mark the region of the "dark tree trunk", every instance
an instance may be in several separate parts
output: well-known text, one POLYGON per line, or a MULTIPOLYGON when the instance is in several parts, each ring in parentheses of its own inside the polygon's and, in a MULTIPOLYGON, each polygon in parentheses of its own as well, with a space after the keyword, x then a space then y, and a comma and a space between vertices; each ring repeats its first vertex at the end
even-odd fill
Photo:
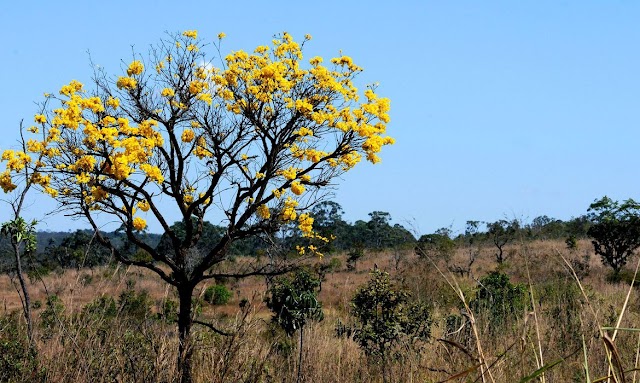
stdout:
POLYGON ((181 383, 193 383, 192 370, 192 360, 193 350, 190 337, 190 332, 192 324, 192 306, 193 298, 192 296, 194 288, 193 284, 183 284, 178 285, 179 301, 179 312, 178 319, 179 341, 178 370, 181 383))
POLYGON ((497 246, 498 248, 498 252, 496 256, 497 262, 498 264, 502 264, 504 261, 503 253, 503 249, 502 246, 497 246))

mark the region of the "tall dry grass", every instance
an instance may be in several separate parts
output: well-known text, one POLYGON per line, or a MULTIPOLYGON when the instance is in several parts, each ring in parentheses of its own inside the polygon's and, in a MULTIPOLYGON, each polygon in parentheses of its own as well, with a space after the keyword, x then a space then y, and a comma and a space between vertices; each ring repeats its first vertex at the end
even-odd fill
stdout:
MULTIPOLYGON (((382 382, 385 375, 391 382, 594 382, 598 381, 637 382, 640 377, 634 370, 640 362, 640 296, 636 287, 631 287, 632 267, 625 271, 622 283, 607 283, 608 271, 593 254, 587 242, 582 242, 576 251, 565 250, 563 242, 518 243, 508 248, 508 261, 497 269, 510 277, 510 282, 523 284, 527 292, 525 309, 495 326, 489 311, 474 310, 472 304, 480 279, 497 268, 490 246, 483 249, 469 276, 448 272, 452 264, 465 259, 465 249, 461 249, 451 260, 418 258, 410 251, 403 253, 399 263, 397 253, 371 253, 359 262, 357 271, 342 269, 327 275, 320 295, 325 311, 325 320, 305 326, 302 365, 302 382, 382 382), (374 265, 390 272, 397 284, 409 290, 414 298, 430 304, 434 322, 431 340, 419 344, 417 349, 399 349, 399 356, 384 374, 374 360, 368 359, 351 337, 336 337, 336 322, 353 324, 349 315, 350 301, 357 288, 366 282, 374 265)), ((92 270, 70 270, 32 282, 36 322, 37 354, 19 353, 26 332, 20 316, 12 313, 20 309, 17 295, 8 276, 1 276, 0 339, 0 381, 31 382, 173 382, 177 376, 175 368, 177 341, 176 326, 165 318, 158 317, 167 301, 175 300, 175 294, 150 273, 134 268, 105 268, 92 270), (124 310, 118 304, 116 312, 82 309, 101 297, 118 299, 124 291, 136 298, 145 290, 149 311, 124 310), (59 297, 64 310, 57 312, 48 308, 45 302, 51 294, 59 297)), ((195 357, 194 376, 198 382, 295 382, 297 370, 297 337, 291 339, 270 323, 270 315, 263 303, 266 281, 259 277, 227 283, 235 295, 226 306, 202 305, 199 318, 230 332, 231 336, 218 335, 201 326, 195 327, 195 357), (241 308, 239 304, 243 298, 249 302, 241 308)))

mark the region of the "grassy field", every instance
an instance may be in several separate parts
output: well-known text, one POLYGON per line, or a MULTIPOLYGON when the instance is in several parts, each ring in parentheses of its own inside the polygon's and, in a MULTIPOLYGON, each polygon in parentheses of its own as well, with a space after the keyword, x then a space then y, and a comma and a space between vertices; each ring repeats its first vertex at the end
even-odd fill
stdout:
MULTIPOLYGON (((632 258, 619 283, 607 282, 610 271, 603 267, 586 240, 570 252, 562 242, 539 242, 514 244, 507 249, 507 261, 498 268, 491 247, 458 250, 451 260, 418 258, 412 250, 367 253, 354 270, 346 270, 345 255, 337 255, 343 266, 326 276, 319 297, 326 315, 323 321, 305 326, 301 372, 301 382, 504 382, 537 381, 546 382, 592 382, 614 374, 617 381, 640 382, 634 370, 639 364, 640 332, 628 330, 640 327, 640 296, 636 288, 629 288, 638 257, 632 258), (351 300, 358 287, 366 283, 374 266, 389 273, 397 288, 408 289, 413 299, 429 304, 432 320, 431 338, 408 347, 399 343, 395 356, 384 366, 376 359, 368 358, 351 337, 336 335, 336 323, 355 324, 350 314, 351 300), (499 318, 494 306, 473 306, 481 279, 496 269, 509 277, 509 282, 525 291, 523 303, 499 318), (468 276, 449 272, 451 266, 464 263, 469 250, 481 251, 468 276), (603 327, 625 328, 617 332, 603 327)), ((176 295, 155 276, 141 269, 121 267, 86 270, 69 270, 31 283, 38 354, 30 353, 24 342, 26 332, 16 288, 8 276, 0 276, 0 381, 31 382, 172 382, 176 375, 175 365, 177 336, 175 324, 158 313, 169 312, 176 295)), ((265 278, 252 278, 225 282, 234 295, 226 305, 216 306, 202 302, 198 318, 212 323, 233 335, 223 337, 202 326, 195 326, 195 377, 197 382, 296 382, 298 362, 298 337, 289 338, 270 321, 271 314, 263 302, 267 288, 265 278)), ((206 284, 199 289, 202 297, 206 284)))

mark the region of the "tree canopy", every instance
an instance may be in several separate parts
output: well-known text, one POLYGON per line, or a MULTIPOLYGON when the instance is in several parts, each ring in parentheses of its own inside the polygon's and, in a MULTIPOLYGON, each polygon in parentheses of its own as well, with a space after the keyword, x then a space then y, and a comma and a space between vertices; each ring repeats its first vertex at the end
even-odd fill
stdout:
MULTIPOLYGON (((235 241, 276 232, 282 225, 294 223, 308 240, 326 240, 313 231, 313 220, 308 211, 334 178, 353 168, 363 157, 375 164, 382 146, 394 143, 385 133, 391 101, 376 94, 374 85, 359 93, 353 80, 363 70, 344 54, 325 62, 320 56, 303 61, 303 47, 311 38, 308 34, 300 44, 287 32, 276 36, 269 45, 258 46, 253 52, 235 51, 222 58, 205 54, 206 44, 194 30, 165 37, 145 55, 135 52, 121 75, 112 76, 98 68, 89 87, 75 80, 46 97, 19 150, 4 150, 1 158, 7 169, 0 174, 0 186, 6 193, 14 190, 21 181, 37 186, 59 202, 62 210, 85 217, 97 232, 97 239, 110 248, 121 262, 149 268, 178 290, 180 297, 179 334, 184 348, 191 324, 192 291, 200 281, 218 276, 211 268, 227 260, 228 250, 235 241), (130 257, 99 232, 98 215, 121 223, 128 241, 149 254, 149 258, 130 257), (205 218, 215 213, 221 218, 224 233, 194 261, 193 252, 205 231, 205 218), (161 227, 171 250, 159 252, 141 236, 150 219, 161 227), (166 218, 174 212, 182 223, 179 231, 166 218)), ((233 274, 239 277, 268 271, 263 268, 233 274)), ((180 349, 182 366, 189 366, 189 354, 180 349)), ((220 56, 223 33, 213 45, 220 56)), ((298 251, 312 253, 317 248, 311 243, 298 251)), ((185 368, 183 381, 190 381, 189 368, 185 368)))

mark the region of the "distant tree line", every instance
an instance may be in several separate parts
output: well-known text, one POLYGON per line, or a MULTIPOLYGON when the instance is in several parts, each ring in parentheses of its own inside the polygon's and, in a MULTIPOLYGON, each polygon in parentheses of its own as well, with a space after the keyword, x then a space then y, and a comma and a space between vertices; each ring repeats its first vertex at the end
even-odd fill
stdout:
MULTIPOLYGON (((314 226, 319 234, 329 239, 329 243, 318 243, 319 251, 326 253, 342 252, 357 249, 372 251, 379 251, 390 248, 412 248, 415 244, 416 240, 412 233, 401 225, 391 223, 391 217, 388 212, 376 211, 369 213, 368 221, 358 220, 352 224, 343 219, 344 210, 337 202, 325 201, 313 207, 311 215, 314 219, 314 226)), ((101 245, 94 237, 93 231, 88 229, 71 232, 37 232, 37 250, 27 261, 30 272, 72 268, 94 267, 116 261, 109 250, 101 245)), ((258 256, 274 249, 295 255, 297 245, 304 243, 303 236, 296 224, 284 227, 279 234, 268 238, 257 236, 234 242, 228 253, 235 256, 258 256)), ((201 239, 194 250, 204 255, 207 248, 217 243, 224 234, 224 227, 205 222, 201 239)), ((134 258, 144 259, 149 256, 127 241, 126 236, 122 230, 118 230, 102 234, 116 244, 121 251, 134 258)), ((0 272, 6 272, 11 269, 13 261, 7 237, 0 237, 0 272)), ((153 244, 158 251, 170 251, 170 242, 163 234, 145 233, 147 243, 153 244)), ((172 228, 179 236, 184 234, 184 222, 175 222, 172 228)), ((198 259, 196 253, 193 258, 198 259)))
MULTIPOLYGON (((344 219, 344 209, 335 201, 325 201, 315 205, 311 212, 317 234, 329 239, 329 243, 318 243, 319 251, 328 254, 342 252, 356 255, 369 251, 382 251, 386 249, 418 249, 418 255, 426 255, 430 252, 439 256, 451 257, 456 248, 471 245, 496 246, 496 259, 500 264, 504 259, 503 249, 505 245, 516 239, 525 241, 538 240, 562 240, 587 238, 594 221, 593 215, 582 215, 565 221, 544 215, 534 218, 529 224, 515 219, 503 219, 492 222, 467 221, 465 231, 456 235, 450 228, 441 228, 430 234, 423 235, 417 240, 411 232, 399 223, 392 223, 390 212, 374 211, 368 214, 368 220, 357 220, 351 224, 344 219)), ((28 262, 30 270, 54 270, 60 268, 71 268, 94 267, 115 261, 108 250, 95 241, 92 230, 77 230, 73 232, 37 232, 37 250, 28 262)), ((297 225, 293 224, 283 228, 278 235, 267 238, 258 236, 235 242, 229 252, 235 256, 258 256, 276 248, 293 256, 297 245, 305 242, 297 225)), ((224 227, 205 222, 201 240, 195 250, 203 254, 224 235, 224 227)), ((125 253, 142 259, 149 256, 128 242, 122 230, 102 234, 111 239, 125 253)), ((10 269, 12 260, 7 239, 3 236, 0 240, 0 271, 5 272, 10 269)), ((148 242, 154 244, 158 250, 169 249, 168 239, 159 234, 145 233, 148 242)), ((172 227, 179 236, 184 230, 184 223, 176 222, 172 227)))

